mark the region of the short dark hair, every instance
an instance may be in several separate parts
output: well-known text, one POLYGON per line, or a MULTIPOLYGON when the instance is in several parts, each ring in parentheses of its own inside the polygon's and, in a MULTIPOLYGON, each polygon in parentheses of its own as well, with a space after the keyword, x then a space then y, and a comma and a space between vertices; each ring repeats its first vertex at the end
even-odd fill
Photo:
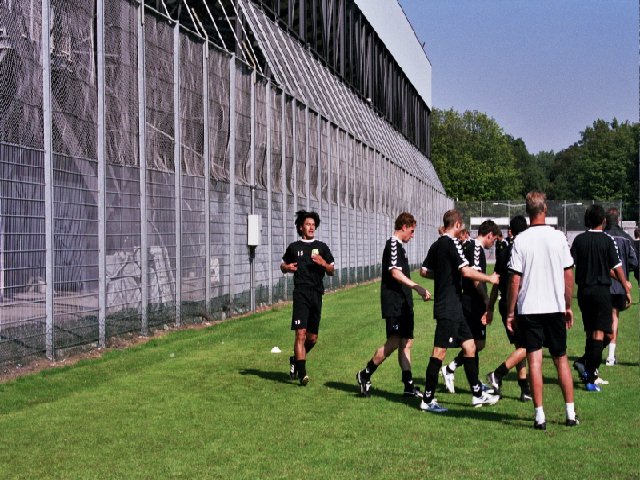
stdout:
POLYGON ((520 233, 527 229, 528 227, 525 217, 521 215, 517 215, 511 219, 509 227, 514 238, 520 233))
POLYGON ((311 211, 312 212, 301 210, 296 212, 296 217, 295 224, 298 235, 302 237, 302 227, 304 223, 307 218, 312 218, 315 223, 315 228, 318 229, 320 224, 320 219, 319 215, 315 212, 311 211))
POLYGON ((462 214, 459 210, 455 209, 451 209, 446 212, 443 216, 443 224, 446 229, 453 227, 456 222, 462 222, 463 219, 462 214))
POLYGON ((606 224, 610 226, 614 226, 618 224, 619 216, 619 212, 618 208, 614 207, 607 209, 605 217, 606 219, 606 224))
POLYGON ((587 208, 584 215, 584 226, 590 229, 593 229, 601 225, 605 219, 605 212, 602 206, 597 204, 593 204, 587 208))
POLYGON ((485 236, 491 233, 496 237, 501 234, 501 230, 493 220, 486 220, 478 227, 478 236, 485 236))
POLYGON ((396 219, 394 225, 395 230, 401 230, 403 226, 413 227, 417 224, 415 217, 411 214, 407 212, 402 212, 396 219))

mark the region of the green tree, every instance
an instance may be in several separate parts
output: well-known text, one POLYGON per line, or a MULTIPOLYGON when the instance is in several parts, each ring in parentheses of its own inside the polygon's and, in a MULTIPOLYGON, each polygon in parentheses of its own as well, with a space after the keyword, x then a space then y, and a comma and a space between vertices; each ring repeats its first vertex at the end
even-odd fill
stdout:
MULTIPOLYGON (((531 190, 547 191, 549 182, 544 163, 541 159, 545 159, 546 157, 537 155, 533 155, 528 152, 525 142, 521 138, 515 139, 510 135, 506 135, 516 160, 516 164, 518 169, 522 186, 521 195, 523 197, 531 190)), ((550 151, 551 161, 555 155, 550 151)))
POLYGON ((522 192, 522 181, 515 154, 509 139, 494 119, 490 118, 484 113, 467 111, 461 114, 453 110, 442 110, 434 109, 432 116, 432 162, 448 194, 452 197, 461 200, 486 200, 502 198, 514 198, 522 192))
POLYGON ((623 209, 630 214, 624 216, 637 218, 638 212, 638 144, 640 140, 640 124, 621 123, 614 119, 611 123, 598 119, 581 133, 581 139, 573 145, 557 154, 550 175, 553 197, 557 199, 564 198, 575 198, 605 200, 622 199, 624 203, 623 209))

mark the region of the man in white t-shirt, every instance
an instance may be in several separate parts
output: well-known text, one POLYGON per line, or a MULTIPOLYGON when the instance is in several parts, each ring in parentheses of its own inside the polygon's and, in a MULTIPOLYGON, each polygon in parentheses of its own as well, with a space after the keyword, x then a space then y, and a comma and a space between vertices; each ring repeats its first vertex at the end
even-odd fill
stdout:
POLYGON ((534 429, 546 430, 546 421, 543 406, 542 347, 548 348, 557 370, 559 383, 565 400, 567 426, 575 426, 578 422, 575 415, 573 382, 566 352, 566 335, 573 322, 571 306, 574 281, 573 272, 573 261, 566 238, 563 233, 546 224, 546 194, 534 191, 526 195, 526 210, 530 220, 530 227, 515 238, 508 270, 513 273, 509 286, 506 325, 511 331, 516 321, 514 314, 517 302, 518 324, 526 348, 532 394, 535 411, 534 429))

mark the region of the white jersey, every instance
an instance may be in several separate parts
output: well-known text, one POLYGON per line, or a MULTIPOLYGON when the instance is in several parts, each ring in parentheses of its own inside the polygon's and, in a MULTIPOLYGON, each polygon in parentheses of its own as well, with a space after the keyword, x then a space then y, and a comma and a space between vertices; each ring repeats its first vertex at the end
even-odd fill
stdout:
POLYGON ((517 310, 519 314, 539 314, 565 312, 564 284, 564 270, 573 267, 573 259, 566 238, 563 233, 547 225, 533 225, 515 238, 509 265, 510 270, 521 275, 520 289, 517 301, 517 310))

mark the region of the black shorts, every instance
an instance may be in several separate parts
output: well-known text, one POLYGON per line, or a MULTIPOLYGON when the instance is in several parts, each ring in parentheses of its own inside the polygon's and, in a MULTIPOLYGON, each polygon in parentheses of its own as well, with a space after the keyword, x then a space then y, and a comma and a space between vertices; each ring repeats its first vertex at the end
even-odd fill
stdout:
POLYGON ((307 329, 307 333, 318 334, 322 307, 322 293, 314 290, 294 290, 293 295, 293 308, 291 330, 307 329))
POLYGON ((599 330, 608 333, 612 333, 612 296, 609 292, 608 287, 588 287, 579 290, 577 297, 582 316, 583 325, 585 331, 590 331, 599 330))
POLYGON ((436 319, 436 328, 434 338, 434 347, 443 348, 452 348, 459 347, 464 341, 473 339, 473 335, 463 315, 457 318, 442 318, 436 319))
POLYGON ((481 321, 482 317, 487 310, 469 310, 465 309, 464 312, 465 319, 467 323, 472 334, 473 340, 486 340, 486 325, 483 325, 481 321))
POLYGON ((622 294, 611 294, 611 303, 612 307, 619 311, 623 311, 627 309, 629 307, 628 306, 626 302, 626 295, 622 294))
POLYGON ((566 345, 567 333, 564 313, 559 312, 557 313, 522 315, 518 315, 518 323, 524 342, 527 354, 547 347, 552 357, 560 357, 566 355, 566 345))
POLYGON ((385 318, 386 328, 386 335, 388 339, 393 336, 397 336, 404 339, 414 339, 414 313, 412 308, 408 305, 404 303, 400 316, 385 318))

